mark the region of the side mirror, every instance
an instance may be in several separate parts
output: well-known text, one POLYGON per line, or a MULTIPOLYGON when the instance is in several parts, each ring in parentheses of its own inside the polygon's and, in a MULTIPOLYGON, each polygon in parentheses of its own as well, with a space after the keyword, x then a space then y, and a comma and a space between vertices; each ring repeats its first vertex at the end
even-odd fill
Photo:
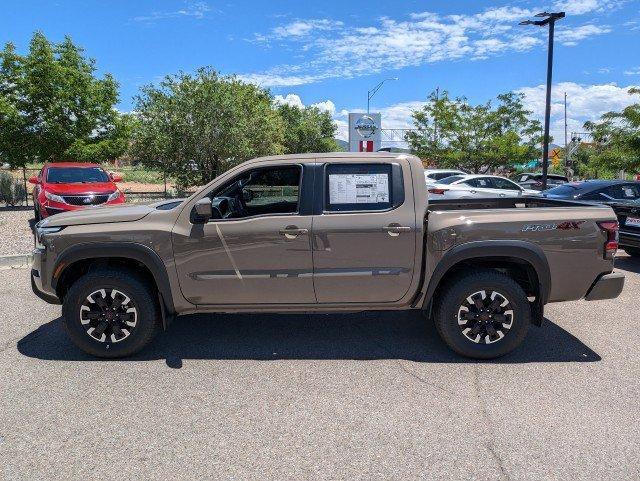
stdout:
POLYGON ((31 176, 28 180, 28 182, 35 185, 39 184, 39 182, 38 177, 34 175, 35 176, 31 176))
POLYGON ((121 174, 117 173, 111 173, 110 175, 113 182, 121 182, 123 181, 123 177, 121 174))
POLYGON ((191 213, 191 219, 192 223, 206 223, 212 218, 213 214, 211 200, 207 197, 205 197, 196 202, 191 213))

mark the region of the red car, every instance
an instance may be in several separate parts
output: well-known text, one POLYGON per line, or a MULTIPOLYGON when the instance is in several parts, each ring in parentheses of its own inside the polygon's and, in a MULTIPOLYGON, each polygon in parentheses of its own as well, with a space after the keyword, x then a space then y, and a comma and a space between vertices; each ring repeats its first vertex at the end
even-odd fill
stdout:
POLYGON ((70 211, 103 205, 110 205, 121 204, 125 202, 124 193, 119 190, 115 184, 123 179, 120 175, 106 172, 100 165, 91 163, 61 162, 45 164, 39 174, 30 178, 29 182, 35 185, 33 192, 34 206, 36 221, 61 212, 70 211))

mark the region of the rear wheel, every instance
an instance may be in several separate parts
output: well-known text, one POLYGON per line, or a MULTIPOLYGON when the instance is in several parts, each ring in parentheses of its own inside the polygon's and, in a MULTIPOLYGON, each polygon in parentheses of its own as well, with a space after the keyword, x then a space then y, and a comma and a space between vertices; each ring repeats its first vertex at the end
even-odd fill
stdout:
POLYGON ((435 325, 441 337, 450 348, 463 356, 479 359, 489 359, 499 357, 513 351, 524 340, 530 324, 531 310, 526 294, 520 285, 503 273, 491 270, 482 270, 458 278, 444 288, 437 302, 435 310, 435 325))
POLYGON ((71 341, 84 351, 95 356, 110 358, 129 356, 144 348, 159 329, 160 311, 149 284, 130 271, 113 269, 100 269, 85 275, 75 282, 65 297, 63 308, 64 325, 71 341))
POLYGON ((623 247, 623 250, 629 255, 633 257, 640 257, 640 248, 630 247, 623 247))

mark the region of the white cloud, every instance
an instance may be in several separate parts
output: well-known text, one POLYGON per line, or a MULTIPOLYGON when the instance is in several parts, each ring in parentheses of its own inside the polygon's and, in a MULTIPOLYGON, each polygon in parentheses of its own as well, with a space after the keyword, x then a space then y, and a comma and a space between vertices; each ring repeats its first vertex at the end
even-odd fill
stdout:
POLYGON ((331 116, 335 115, 336 111, 336 107, 333 101, 332 101, 328 99, 327 100, 320 102, 312 104, 311 107, 315 107, 322 111, 328 112, 331 116))
MULTIPOLYGON (((557 143, 564 143, 564 93, 567 92, 567 110, 569 129, 569 134, 573 131, 581 131, 586 120, 596 120, 603 114, 610 111, 619 111, 631 104, 638 100, 627 93, 631 86, 620 87, 615 84, 584 85, 571 82, 561 82, 552 86, 551 119, 551 133, 557 143)), ((546 85, 540 85, 533 87, 527 87, 519 89, 525 96, 524 105, 532 111, 534 116, 542 121, 544 117, 546 85)))
POLYGON ((629 76, 640 75, 640 67, 636 67, 624 71, 623 74, 629 76))
MULTIPOLYGON (((394 70, 450 60, 479 60, 512 52, 525 52, 545 43, 545 29, 524 29, 516 27, 519 20, 532 17, 538 10, 509 6, 488 8, 476 14, 440 15, 429 11, 412 13, 404 19, 380 18, 369 25, 349 26, 335 20, 321 19, 297 20, 275 28, 268 34, 256 34, 255 39, 265 43, 277 38, 278 42, 296 42, 296 49, 307 60, 295 65, 279 65, 269 70, 242 76, 246 80, 268 87, 277 87, 309 84, 329 78, 350 78, 378 73, 384 70, 394 70)), ((575 45, 582 40, 611 32, 610 26, 589 23, 576 27, 558 25, 557 40, 565 45, 575 45)), ((602 9, 602 2, 593 4, 589 0, 581 7, 578 2, 564 2, 573 9, 587 12, 602 9)), ((608 0, 608 3, 620 3, 608 0)))
POLYGON ((568 14, 573 15, 580 15, 592 12, 599 12, 616 9, 626 3, 626 0, 559 0, 554 3, 554 9, 564 11, 568 14))
POLYGON ((276 27, 273 31, 274 37, 279 38, 296 37, 298 38, 307 36, 314 31, 325 31, 337 29, 343 25, 343 22, 339 21, 334 21, 326 19, 312 19, 308 20, 298 20, 282 26, 276 27))
POLYGON ((611 27, 607 26, 600 26, 593 24, 587 24, 573 28, 559 28, 556 34, 556 40, 566 46, 574 46, 578 44, 578 42, 592 36, 606 34, 612 31, 611 27))
POLYGON ((188 0, 184 2, 184 7, 173 11, 154 11, 147 15, 137 16, 133 18, 134 22, 151 23, 160 20, 183 17, 189 17, 197 19, 203 19, 208 12, 212 11, 211 7, 204 1, 192 1, 188 0))
POLYGON ((293 107, 304 108, 304 104, 299 96, 295 94, 287 94, 286 96, 278 95, 275 96, 273 102, 277 105, 288 105, 293 107))
MULTIPOLYGON (((273 100, 274 104, 279 105, 287 105, 300 108, 306 108, 299 95, 290 93, 284 96, 282 95, 276 95, 273 100)), ((328 112, 332 117, 336 112, 336 108, 334 102, 328 99, 327 100, 311 104, 310 107, 314 107, 319 109, 319 110, 328 112)))
MULTIPOLYGON (((562 145, 564 141, 564 93, 567 92, 568 135, 572 132, 581 132, 585 121, 599 119, 602 114, 611 111, 619 111, 629 105, 638 101, 637 96, 632 96, 627 93, 631 86, 619 86, 613 84, 584 85, 571 82, 563 82, 552 85, 552 102, 550 130, 555 143, 562 145)), ((412 112, 421 108, 425 102, 416 100, 396 104, 380 109, 375 110, 382 113, 382 125, 384 129, 409 129, 414 127, 411 116, 412 112)), ((532 117, 543 121, 544 115, 546 85, 539 85, 534 87, 523 87, 517 91, 525 94, 524 101, 525 107, 532 112, 532 117)), ((348 111, 357 112, 363 109, 345 109, 336 114, 334 118, 339 132, 338 138, 347 139, 348 134, 347 117, 348 111)))

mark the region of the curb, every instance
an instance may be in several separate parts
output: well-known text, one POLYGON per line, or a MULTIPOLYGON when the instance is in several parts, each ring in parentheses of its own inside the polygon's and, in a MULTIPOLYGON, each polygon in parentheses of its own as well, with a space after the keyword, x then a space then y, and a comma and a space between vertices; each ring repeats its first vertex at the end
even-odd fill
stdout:
POLYGON ((32 254, 22 254, 20 255, 10 255, 0 256, 0 269, 22 268, 30 266, 32 262, 33 258, 32 254))

